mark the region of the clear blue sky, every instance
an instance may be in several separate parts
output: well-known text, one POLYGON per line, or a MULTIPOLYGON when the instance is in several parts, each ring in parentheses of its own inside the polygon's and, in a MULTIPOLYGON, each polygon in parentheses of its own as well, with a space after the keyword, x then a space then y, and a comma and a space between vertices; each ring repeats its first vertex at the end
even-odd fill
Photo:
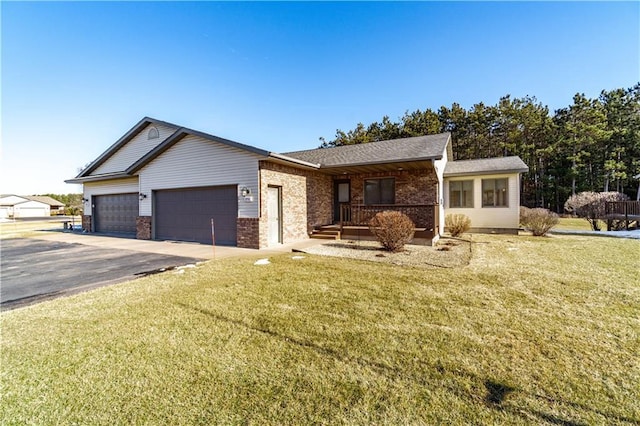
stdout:
POLYGON ((77 174, 77 169, 95 158, 146 115, 276 152, 315 148, 321 136, 332 140, 336 129, 349 130, 359 122, 367 124, 388 114, 394 121, 405 112, 459 103, 466 108, 478 103, 495 104, 501 95, 535 96, 552 110, 570 105, 576 91, 596 98, 602 89, 628 88, 640 80, 640 3, 550 2, 522 3, 493 2, 323 3, 106 2, 102 3, 1 2, 2 19, 2 153, 0 193, 80 192, 80 187, 62 183, 77 174))

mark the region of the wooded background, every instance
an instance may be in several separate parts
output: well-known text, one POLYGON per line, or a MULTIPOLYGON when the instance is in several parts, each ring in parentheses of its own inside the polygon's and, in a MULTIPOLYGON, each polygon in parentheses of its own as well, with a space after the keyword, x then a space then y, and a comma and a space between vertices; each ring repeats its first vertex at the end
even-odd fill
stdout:
POLYGON ((363 143, 446 132, 451 132, 454 160, 474 159, 518 155, 528 166, 530 171, 522 176, 521 205, 529 207, 544 207, 560 213, 568 197, 581 191, 616 191, 625 193, 635 200, 639 182, 633 176, 640 174, 640 82, 628 89, 603 90, 598 98, 590 99, 579 93, 573 97, 573 103, 550 114, 549 109, 532 96, 512 99, 509 94, 503 97, 494 105, 476 104, 467 110, 455 102, 450 107, 442 106, 437 112, 430 109, 407 112, 395 122, 385 115, 381 121, 365 125, 359 122, 355 128, 346 132, 338 129, 333 140, 320 139, 323 147, 328 147, 363 143))

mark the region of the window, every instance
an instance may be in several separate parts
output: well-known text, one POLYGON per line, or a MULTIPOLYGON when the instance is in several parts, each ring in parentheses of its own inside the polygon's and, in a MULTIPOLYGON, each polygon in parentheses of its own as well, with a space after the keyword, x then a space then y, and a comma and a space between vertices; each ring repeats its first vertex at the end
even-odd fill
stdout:
POLYGON ((482 179, 482 207, 508 207, 508 178, 504 178, 500 179, 482 179))
POLYGON ((449 184, 449 207, 454 208, 456 207, 461 208, 473 208, 473 180, 467 180, 465 181, 451 181, 449 184))
POLYGON ((385 178, 383 179, 366 179, 364 185, 364 201, 366 205, 379 204, 395 204, 395 178, 385 178))
POLYGON ((155 127, 151 127, 148 132, 148 139, 154 139, 159 138, 159 132, 157 128, 155 127))

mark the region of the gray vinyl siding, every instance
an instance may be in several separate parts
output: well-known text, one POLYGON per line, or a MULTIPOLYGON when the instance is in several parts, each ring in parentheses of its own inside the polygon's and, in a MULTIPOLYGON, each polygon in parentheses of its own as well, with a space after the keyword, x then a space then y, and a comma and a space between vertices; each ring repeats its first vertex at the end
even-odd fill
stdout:
POLYGON ((179 141, 165 152, 139 171, 140 191, 148 196, 140 202, 140 216, 152 216, 152 195, 154 190, 234 185, 239 188, 246 187, 251 190, 252 201, 246 200, 238 194, 238 217, 258 217, 259 211, 259 191, 258 174, 259 160, 264 157, 254 153, 202 138, 198 136, 190 135, 179 141))
MULTIPOLYGON (((96 182, 84 183, 84 199, 91 200, 93 195, 123 194, 124 193, 139 193, 138 177, 133 177, 133 178, 96 182)), ((84 215, 92 215, 91 202, 84 202, 84 215)))
POLYGON ((97 175, 107 173, 120 172, 125 170, 147 153, 163 141, 176 130, 170 127, 158 124, 151 124, 146 127, 130 141, 116 152, 103 164, 90 174, 97 175), (159 138, 152 139, 148 139, 148 131, 151 126, 158 128, 159 138))

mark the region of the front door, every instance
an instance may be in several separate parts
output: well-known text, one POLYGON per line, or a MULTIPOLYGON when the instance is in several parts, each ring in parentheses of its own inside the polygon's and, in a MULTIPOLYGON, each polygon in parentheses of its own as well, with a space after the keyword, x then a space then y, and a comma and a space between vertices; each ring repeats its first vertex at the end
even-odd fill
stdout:
MULTIPOLYGON (((344 205, 348 205, 350 202, 350 180, 335 180, 334 183, 334 222, 337 223, 341 220, 340 214, 341 206, 344 205)), ((344 220, 348 220, 349 218, 343 217, 344 220)))
POLYGON ((282 211, 281 204, 281 187, 268 187, 267 198, 268 229, 268 245, 271 246, 282 243, 282 236, 281 215, 282 211))

